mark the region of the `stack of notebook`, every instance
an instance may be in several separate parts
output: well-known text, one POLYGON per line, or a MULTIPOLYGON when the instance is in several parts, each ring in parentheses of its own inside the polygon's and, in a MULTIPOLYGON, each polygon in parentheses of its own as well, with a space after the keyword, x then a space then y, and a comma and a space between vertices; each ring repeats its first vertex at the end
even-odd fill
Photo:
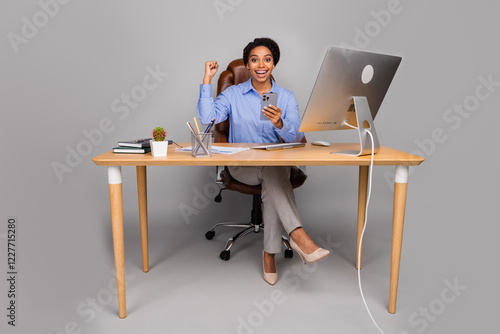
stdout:
POLYGON ((113 152, 116 153, 146 153, 151 151, 150 144, 150 140, 152 140, 152 138, 144 138, 142 139, 131 140, 125 141, 121 141, 117 144, 120 146, 113 148, 113 152))

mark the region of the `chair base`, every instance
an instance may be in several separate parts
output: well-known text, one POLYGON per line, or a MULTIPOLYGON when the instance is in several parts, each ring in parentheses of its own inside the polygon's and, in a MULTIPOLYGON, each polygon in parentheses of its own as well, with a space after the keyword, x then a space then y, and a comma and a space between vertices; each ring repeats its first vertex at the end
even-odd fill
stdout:
MULTIPOLYGON (((245 236, 251 233, 259 233, 264 230, 264 225, 262 217, 262 201, 260 195, 253 195, 253 208, 251 214, 251 221, 247 224, 239 224, 232 222, 221 222, 214 225, 204 236, 210 241, 215 235, 215 229, 219 227, 226 227, 243 228, 243 230, 235 234, 227 240, 226 244, 223 250, 220 254, 220 258, 225 261, 230 260, 230 250, 237 239, 245 236)), ((285 247, 285 258, 293 258, 293 251, 289 243, 288 238, 282 235, 282 240, 285 247)))
MULTIPOLYGON (((264 230, 263 224, 254 224, 250 223, 246 224, 239 224, 228 222, 222 222, 214 225, 204 236, 210 241, 215 235, 215 229, 218 227, 231 227, 242 228, 244 229, 235 234, 228 239, 224 248, 221 252, 219 256, 222 260, 227 261, 230 259, 230 250, 238 238, 243 237, 249 234, 254 233, 259 233, 264 230)), ((282 235, 282 241, 285 247, 285 251, 284 254, 285 258, 293 258, 293 251, 290 245, 288 238, 282 235)))

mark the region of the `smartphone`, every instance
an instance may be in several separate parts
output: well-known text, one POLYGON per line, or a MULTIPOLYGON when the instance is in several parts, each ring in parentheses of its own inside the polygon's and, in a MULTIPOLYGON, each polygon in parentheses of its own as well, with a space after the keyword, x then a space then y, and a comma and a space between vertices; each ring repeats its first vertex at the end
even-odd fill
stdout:
MULTIPOLYGON (((264 93, 262 94, 261 105, 261 109, 262 111, 266 106, 270 105, 277 106, 277 103, 278 97, 277 93, 264 93)), ((260 118, 260 120, 270 121, 270 119, 265 116, 261 111, 260 118)))

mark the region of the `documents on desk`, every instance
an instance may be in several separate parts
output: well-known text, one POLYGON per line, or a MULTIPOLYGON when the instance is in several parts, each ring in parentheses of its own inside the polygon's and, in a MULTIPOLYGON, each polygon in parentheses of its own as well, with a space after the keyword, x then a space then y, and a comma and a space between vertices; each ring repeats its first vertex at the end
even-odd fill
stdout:
MULTIPOLYGON (((212 146, 211 149, 212 149, 212 153, 227 154, 231 154, 238 153, 244 151, 249 150, 249 148, 241 147, 232 147, 216 146, 212 146)), ((189 152, 193 151, 191 146, 188 147, 182 148, 176 148, 176 151, 184 151, 189 152)))

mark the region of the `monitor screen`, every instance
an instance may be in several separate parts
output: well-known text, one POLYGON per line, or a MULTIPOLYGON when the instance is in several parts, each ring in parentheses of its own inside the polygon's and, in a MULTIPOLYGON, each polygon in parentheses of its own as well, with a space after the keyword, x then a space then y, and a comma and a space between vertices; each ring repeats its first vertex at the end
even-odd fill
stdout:
POLYGON ((353 101, 353 96, 363 96, 367 99, 371 115, 375 118, 402 58, 400 57, 334 47, 330 47, 327 51, 301 122, 299 130, 303 132, 345 129, 352 129, 344 124, 344 122, 356 126, 356 116, 353 101))

